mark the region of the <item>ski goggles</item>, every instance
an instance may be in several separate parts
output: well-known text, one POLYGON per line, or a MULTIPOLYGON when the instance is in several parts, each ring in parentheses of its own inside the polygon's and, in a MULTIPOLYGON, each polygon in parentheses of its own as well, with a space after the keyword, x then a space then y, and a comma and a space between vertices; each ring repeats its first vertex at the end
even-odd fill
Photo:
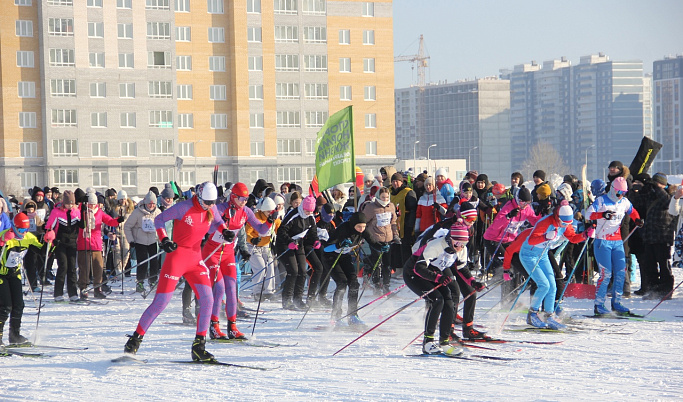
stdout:
POLYGON ((16 232, 19 234, 25 234, 28 230, 28 228, 15 228, 16 232))
POLYGON ((236 197, 236 200, 240 202, 245 202, 247 201, 249 197, 247 196, 243 196, 245 197, 236 197))
POLYGON ((461 248, 465 247, 467 243, 465 242, 456 241, 452 241, 452 244, 454 248, 461 248))
POLYGON ((471 224, 475 222, 476 222, 477 218, 476 214, 475 216, 464 216, 463 218, 466 223, 470 223, 471 224))
POLYGON ((202 203, 205 205, 210 206, 215 204, 215 200, 203 200, 202 198, 202 203))
POLYGON ((616 189, 615 194, 618 197, 624 197, 626 195, 627 191, 617 190, 616 189))

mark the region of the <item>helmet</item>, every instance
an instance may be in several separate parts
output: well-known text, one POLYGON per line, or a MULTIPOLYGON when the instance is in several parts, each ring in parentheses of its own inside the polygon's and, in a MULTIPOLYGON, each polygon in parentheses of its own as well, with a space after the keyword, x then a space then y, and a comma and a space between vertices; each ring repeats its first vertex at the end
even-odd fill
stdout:
POLYGON ((570 184, 566 183, 562 183, 556 190, 557 194, 562 196, 562 198, 566 200, 570 200, 573 193, 573 191, 570 184))
POLYGON ((492 188, 492 193, 499 196, 504 194, 506 190, 504 185, 501 183, 496 183, 492 188))
POLYGON ((247 197, 249 196, 249 192, 245 184, 241 182, 237 182, 239 183, 235 183, 231 189, 232 194, 238 197, 247 197))
POLYGON ((209 209, 210 205, 215 204, 217 197, 217 188, 213 183, 209 182, 205 182, 198 185, 196 189, 196 194, 200 203, 205 210, 209 209))
POLYGON ((302 202, 302 206, 304 211, 311 212, 315 211, 316 205, 316 198, 312 196, 308 195, 302 202))
POLYGON ((273 211, 276 207, 275 201, 269 197, 265 197, 261 203, 258 209, 264 212, 269 212, 273 211))
POLYGON ((24 213, 18 213, 14 218, 14 226, 19 229, 28 229, 30 225, 30 222, 28 216, 24 213))

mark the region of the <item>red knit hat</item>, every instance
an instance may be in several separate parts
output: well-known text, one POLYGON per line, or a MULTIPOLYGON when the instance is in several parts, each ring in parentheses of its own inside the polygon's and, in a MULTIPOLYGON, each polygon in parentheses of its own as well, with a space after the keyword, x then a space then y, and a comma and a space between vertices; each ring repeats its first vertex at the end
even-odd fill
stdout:
POLYGON ((469 241, 469 236, 468 227, 462 223, 457 222, 451 226, 450 231, 450 236, 453 241, 465 243, 469 241))

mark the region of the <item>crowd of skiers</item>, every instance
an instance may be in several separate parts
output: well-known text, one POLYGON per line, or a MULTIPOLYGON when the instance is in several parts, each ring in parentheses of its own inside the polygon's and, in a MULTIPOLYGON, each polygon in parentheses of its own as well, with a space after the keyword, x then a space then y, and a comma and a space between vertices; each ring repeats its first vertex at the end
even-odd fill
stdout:
POLYGON ((237 327, 239 275, 247 262, 252 274, 253 294, 256 301, 277 301, 287 310, 301 311, 313 308, 330 308, 334 325, 363 325, 357 313, 359 294, 370 288, 376 296, 393 294, 391 279, 402 277, 407 287, 427 302, 423 348, 424 353, 458 353, 456 326, 462 327, 462 338, 487 337, 473 327, 477 292, 500 285, 502 302, 509 305, 530 276, 533 293, 526 322, 536 327, 562 330, 560 301, 566 282, 592 283, 589 260, 594 261, 597 273, 595 314, 630 313, 621 301, 633 294, 653 299, 670 298, 674 283, 670 261, 672 248, 674 265, 683 265, 683 188, 668 184, 665 174, 632 176, 620 161, 610 163, 607 181, 598 179, 586 184, 569 174, 555 190, 542 171, 533 172, 533 187, 527 188, 519 171, 511 175, 510 186, 489 181, 487 175, 471 171, 456 185, 441 168, 434 175, 401 173, 391 166, 382 167, 378 176, 365 175, 362 188, 337 186, 320 194, 303 195, 301 187, 287 182, 277 187, 260 178, 250 192, 244 183, 218 185, 207 181, 183 193, 175 183, 168 183, 161 192, 154 187, 136 204, 124 191, 66 190, 34 187, 20 206, 1 200, 0 241, 2 248, 0 272, 0 342, 9 317, 9 343, 26 342, 20 331, 23 306, 22 273, 33 292, 40 292, 54 281, 54 302, 81 302, 92 297, 103 300, 111 290, 107 282, 136 268, 136 291, 155 295, 123 350, 135 355, 148 328, 168 304, 179 281, 184 280, 183 321, 198 326, 191 356, 199 362, 214 359, 205 349, 206 339, 247 339, 237 327), (641 289, 632 293, 630 279, 634 267, 632 254, 640 267, 641 289), (221 330, 219 317, 224 299, 228 333, 221 330), (335 284, 332 300, 327 299, 330 278, 335 284), (193 292, 196 300, 196 318, 190 309, 193 292), (342 315, 344 297, 347 301, 346 315, 342 315), (58 268, 52 275, 53 260, 58 268))

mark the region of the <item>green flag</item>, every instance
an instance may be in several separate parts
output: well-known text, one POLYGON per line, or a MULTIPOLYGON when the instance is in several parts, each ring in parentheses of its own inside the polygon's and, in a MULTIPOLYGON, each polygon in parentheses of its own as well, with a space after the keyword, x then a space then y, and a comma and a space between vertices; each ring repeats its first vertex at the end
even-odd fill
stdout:
POLYGON ((348 106, 332 115, 318 133, 317 139, 316 164, 316 173, 319 185, 321 191, 342 183, 353 182, 355 179, 355 162, 353 132, 352 106, 348 106))

